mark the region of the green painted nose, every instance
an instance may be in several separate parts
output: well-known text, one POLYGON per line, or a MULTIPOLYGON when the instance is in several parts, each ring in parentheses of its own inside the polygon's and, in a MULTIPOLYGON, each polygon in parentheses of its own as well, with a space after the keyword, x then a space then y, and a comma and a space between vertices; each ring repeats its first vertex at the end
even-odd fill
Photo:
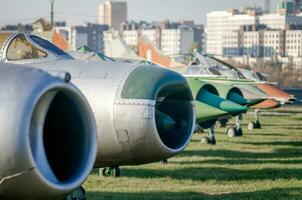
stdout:
POLYGON ((252 106, 262 102, 263 101, 267 98, 267 95, 260 95, 262 94, 256 91, 258 90, 250 90, 250 88, 248 87, 244 88, 241 88, 241 90, 245 99, 247 99, 247 106, 252 106))
POLYGON ((239 104, 233 102, 220 97, 206 90, 201 90, 198 94, 196 100, 200 101, 214 107, 229 113, 234 116, 238 115, 247 111, 248 109, 247 107, 239 105, 239 104))
POLYGON ((243 97, 237 93, 235 92, 231 92, 233 91, 229 92, 227 99, 236 103, 243 106, 248 105, 248 100, 243 97))
POLYGON ((228 113, 222 110, 216 108, 204 103, 199 101, 195 101, 196 115, 196 122, 198 123, 202 123, 208 121, 208 120, 217 119, 218 117, 227 115, 228 113))

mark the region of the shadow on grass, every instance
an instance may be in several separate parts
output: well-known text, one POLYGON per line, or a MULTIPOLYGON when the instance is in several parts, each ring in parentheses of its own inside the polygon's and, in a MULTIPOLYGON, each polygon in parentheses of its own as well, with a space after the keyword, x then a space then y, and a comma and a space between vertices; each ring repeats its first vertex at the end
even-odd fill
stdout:
POLYGON ((268 136, 266 137, 270 136, 268 137, 273 137, 276 136, 274 137, 281 136, 288 136, 288 134, 279 134, 275 133, 277 134, 263 133, 255 133, 251 131, 247 132, 246 134, 253 136, 265 136, 263 137, 268 136))
MULTIPOLYGON (((217 159, 211 159, 209 160, 205 160, 187 161, 169 161, 170 163, 177 164, 206 164, 225 165, 234 165, 253 164, 278 164, 289 165, 287 164, 296 165, 301 165, 302 163, 302 159, 296 160, 298 159, 292 160, 275 160, 267 159, 263 160, 245 159, 229 159, 225 160, 217 159)), ((302 174, 302 170, 301 168, 301 172, 302 174)))
MULTIPOLYGON (((267 145, 280 146, 284 146, 301 147, 302 149, 302 140, 301 142, 297 141, 274 141, 272 142, 233 142, 236 143, 240 144, 257 145, 267 145)), ((300 151, 302 151, 301 149, 300 151)))
POLYGON ((291 179, 295 179, 302 180, 302 169, 277 169, 269 168, 261 169, 245 170, 231 169, 223 167, 187 167, 180 169, 163 169, 159 170, 149 169, 138 169, 130 168, 122 169, 122 173, 124 177, 147 178, 169 178, 179 180, 207 181, 210 180, 221 181, 225 182, 230 181, 263 180, 291 179))
POLYGON ((278 123, 279 124, 267 123, 263 124, 264 127, 280 127, 284 128, 289 127, 300 127, 300 125, 297 121, 297 123, 288 124, 290 123, 283 124, 282 122, 282 124, 278 123))
POLYGON ((267 199, 276 200, 298 200, 302 199, 302 188, 275 188, 268 190, 263 190, 251 192, 237 192, 218 194, 211 194, 192 192, 142 192, 138 193, 126 192, 87 192, 88 200, 110 199, 127 200, 151 200, 155 199, 174 200, 182 199, 193 200, 222 200, 220 199, 227 200, 240 200, 244 199, 253 200, 269 200, 267 199))
POLYGON ((299 148, 282 148, 278 149, 274 150, 276 151, 269 153, 271 152, 265 153, 267 152, 251 152, 237 151, 220 149, 218 150, 187 150, 176 156, 179 157, 195 156, 206 157, 217 157, 230 158, 237 159, 235 158, 254 159, 263 159, 268 158, 266 159, 281 158, 297 158, 302 157, 302 150, 299 148))

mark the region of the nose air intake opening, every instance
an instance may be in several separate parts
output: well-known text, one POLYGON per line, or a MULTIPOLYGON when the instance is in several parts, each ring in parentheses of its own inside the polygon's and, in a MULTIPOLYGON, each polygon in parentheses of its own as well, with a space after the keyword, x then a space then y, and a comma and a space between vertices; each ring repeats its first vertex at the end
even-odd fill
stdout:
POLYGON ((30 134, 32 153, 39 172, 50 182, 56 184, 71 184, 82 179, 85 173, 87 173, 87 167, 93 162, 92 157, 94 149, 93 146, 95 138, 93 138, 91 134, 94 130, 91 119, 80 98, 68 90, 55 90, 46 93, 38 102, 37 106, 35 108, 32 118, 30 134))
POLYGON ((201 92, 203 90, 208 92, 217 96, 219 96, 219 94, 216 88, 213 86, 209 84, 207 84, 202 88, 201 92))
POLYGON ((85 150, 82 148, 82 143, 85 139, 85 132, 84 123, 78 108, 76 104, 72 100, 69 96, 61 92, 59 92, 55 97, 49 108, 45 121, 43 132, 43 141, 47 158, 50 166, 53 172, 59 181, 64 182, 77 173, 78 166, 81 166, 81 159, 84 160, 83 154, 85 150))
POLYGON ((193 115, 192 96, 190 92, 190 89, 185 87, 179 90, 179 85, 164 87, 159 93, 157 97, 156 111, 155 116, 158 133, 163 143, 168 147, 172 149, 177 149, 181 148, 186 144, 189 139, 191 135, 192 124, 194 120, 193 115))
POLYGON ((234 87, 234 88, 231 89, 228 94, 226 98, 229 100, 234 102, 240 105, 244 105, 243 106, 247 105, 248 102, 247 101, 243 96, 243 94, 240 89, 234 87))

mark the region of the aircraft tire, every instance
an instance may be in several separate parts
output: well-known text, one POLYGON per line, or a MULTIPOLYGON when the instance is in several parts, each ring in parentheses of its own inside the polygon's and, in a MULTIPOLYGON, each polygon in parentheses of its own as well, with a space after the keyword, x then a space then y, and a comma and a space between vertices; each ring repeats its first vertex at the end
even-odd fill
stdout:
POLYGON ((82 186, 80 187, 75 190, 64 199, 65 200, 85 200, 87 199, 85 190, 82 186))
POLYGON ((241 128, 238 129, 234 128, 236 129, 235 134, 235 135, 239 137, 243 136, 243 132, 241 128))
POLYGON ((260 120, 256 120, 254 123, 254 128, 257 129, 261 129, 261 123, 258 121, 260 120))
POLYGON ((99 171, 99 175, 102 177, 120 177, 121 175, 120 168, 117 166, 112 166, 110 167, 100 168, 99 171))
POLYGON ((253 122, 249 122, 248 125, 248 130, 253 130, 255 127, 255 123, 253 122))
POLYGON ((204 144, 209 144, 209 138, 205 136, 206 137, 202 137, 201 139, 201 143, 204 144))
POLYGON ((231 126, 232 127, 228 127, 227 132, 228 137, 232 138, 236 136, 236 129, 235 128, 231 126))

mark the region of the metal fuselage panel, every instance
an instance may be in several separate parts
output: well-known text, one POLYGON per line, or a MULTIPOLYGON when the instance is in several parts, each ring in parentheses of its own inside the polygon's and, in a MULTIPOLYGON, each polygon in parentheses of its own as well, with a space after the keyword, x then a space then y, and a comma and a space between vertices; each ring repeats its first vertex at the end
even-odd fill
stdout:
POLYGON ((98 132, 98 153, 95 165, 97 167, 113 165, 132 164, 130 165, 152 162, 154 158, 159 156, 159 152, 166 151, 163 147, 157 151, 155 148, 151 148, 155 146, 159 147, 164 145, 159 144, 160 140, 156 134, 156 126, 154 122, 155 101, 136 99, 121 99, 121 93, 124 84, 131 72, 138 67, 130 64, 109 62, 104 63, 98 62, 86 62, 70 60, 51 62, 31 64, 31 66, 49 71, 65 71, 70 73, 72 77, 72 82, 83 92, 90 104, 95 116, 98 132), (138 147, 144 148, 144 152, 139 151, 138 147), (147 146, 150 146, 150 150, 146 150, 147 146), (134 149, 131 147, 137 147, 134 149))

